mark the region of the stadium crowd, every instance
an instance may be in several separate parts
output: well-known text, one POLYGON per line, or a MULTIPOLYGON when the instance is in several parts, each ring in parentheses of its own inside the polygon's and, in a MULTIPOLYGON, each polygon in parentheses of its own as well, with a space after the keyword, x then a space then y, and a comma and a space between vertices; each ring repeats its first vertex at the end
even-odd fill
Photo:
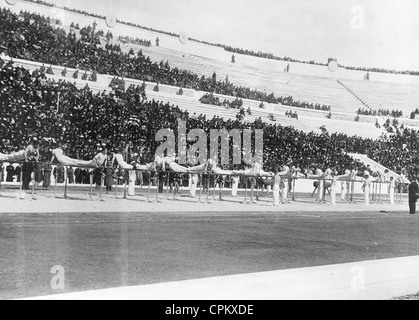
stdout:
POLYGON ((376 110, 372 109, 364 109, 360 108, 357 112, 358 115, 375 116, 385 117, 389 117, 398 118, 403 117, 403 112, 399 110, 395 110, 383 109, 376 110))
MULTIPOLYGON (((64 145, 66 154, 77 159, 91 159, 96 154, 98 146, 105 145, 111 150, 131 145, 131 152, 138 154, 143 164, 153 161, 157 143, 153 140, 158 129, 171 128, 177 135, 177 119, 187 120, 187 130, 200 128, 208 132, 214 128, 224 128, 228 130, 252 128, 264 130, 264 159, 265 169, 273 171, 279 163, 292 158, 300 168, 331 167, 341 172, 354 165, 353 159, 347 156, 347 152, 355 152, 365 154, 392 170, 400 171, 402 166, 406 166, 412 174, 418 174, 419 147, 417 131, 397 127, 393 135, 384 135, 377 140, 365 139, 356 136, 350 137, 344 134, 314 133, 307 133, 288 127, 263 123, 260 118, 253 123, 244 123, 238 120, 224 120, 218 117, 210 119, 203 115, 192 115, 171 104, 147 99, 141 86, 130 86, 127 91, 103 92, 95 94, 88 88, 78 89, 72 84, 64 81, 52 82, 46 79, 44 74, 40 73, 34 76, 23 68, 0 60, 1 69, 0 78, 0 99, 2 114, 0 121, 0 152, 5 153, 22 150, 31 136, 47 141, 53 139, 64 145), (57 112, 58 92, 60 92, 60 108, 57 112)), ((42 160, 47 161, 50 156, 46 142, 44 151, 42 160)), ((363 170, 363 166, 357 162, 358 167, 363 170)))
MULTIPOLYGON (((189 40, 205 44, 223 48, 227 51, 230 52, 270 59, 293 62, 326 66, 326 64, 313 61, 303 61, 287 57, 279 57, 271 53, 267 53, 260 51, 255 52, 251 50, 239 48, 234 48, 234 47, 218 43, 214 43, 194 38, 189 38, 189 40)), ((410 70, 391 70, 383 68, 376 68, 356 67, 340 65, 346 69, 367 72, 371 72, 395 74, 399 74, 419 76, 419 72, 410 70)), ((134 23, 117 20, 120 23, 125 25, 156 32, 167 35, 177 37, 177 33, 161 30, 159 30, 145 26, 139 25, 134 23)), ((101 15, 64 6, 65 11, 73 12, 100 19, 106 19, 106 17, 101 15)), ((56 5, 42 0, 27 0, 27 1, 36 3, 51 7, 57 6, 56 5)))
MULTIPOLYGON (((256 51, 228 46, 223 46, 225 51, 251 56, 267 59, 307 64, 317 65, 322 66, 326 66, 326 63, 315 62, 314 60, 308 61, 304 61, 287 57, 280 57, 273 54, 260 51, 256 51)), ((377 68, 355 67, 342 65, 338 65, 341 67, 348 70, 353 70, 358 71, 367 72, 364 78, 366 80, 370 80, 370 76, 369 72, 396 74, 419 76, 419 72, 417 71, 405 70, 401 71, 395 70, 391 70, 383 68, 377 68)), ((329 60, 336 60, 333 58, 329 58, 329 60)))
POLYGON ((143 46, 150 47, 152 44, 153 43, 149 40, 142 39, 129 37, 128 36, 122 37, 124 36, 119 36, 118 39, 119 42, 121 42, 125 44, 129 43, 143 46))
POLYGON ((275 97, 274 93, 269 94, 246 87, 236 86, 227 80, 219 80, 215 74, 211 77, 201 77, 190 71, 170 67, 168 62, 154 63, 140 51, 134 56, 122 53, 119 45, 107 44, 103 47, 97 43, 98 37, 94 27, 85 27, 85 41, 78 39, 74 33, 67 34, 63 29, 51 27, 49 18, 44 18, 36 14, 22 12, 18 15, 12 14, 9 10, 3 9, 0 13, 0 45, 5 46, 10 56, 23 59, 90 71, 97 73, 126 77, 169 85, 198 90, 271 103, 303 108, 330 111, 330 106, 297 101, 290 97, 275 97))

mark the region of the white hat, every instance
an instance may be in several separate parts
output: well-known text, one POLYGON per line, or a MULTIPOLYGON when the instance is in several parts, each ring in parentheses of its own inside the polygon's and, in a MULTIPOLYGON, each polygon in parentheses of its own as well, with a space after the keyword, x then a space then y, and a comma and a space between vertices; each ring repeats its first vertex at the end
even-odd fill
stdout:
POLYGON ((367 171, 365 171, 364 174, 364 176, 370 176, 370 173, 367 171))

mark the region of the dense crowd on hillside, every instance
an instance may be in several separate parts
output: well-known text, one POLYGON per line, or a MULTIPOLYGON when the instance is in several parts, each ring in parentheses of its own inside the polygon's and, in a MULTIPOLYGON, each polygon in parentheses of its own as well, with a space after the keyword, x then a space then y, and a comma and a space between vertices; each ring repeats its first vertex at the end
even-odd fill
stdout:
POLYGON ((119 36, 118 39, 118 41, 123 43, 126 44, 128 43, 133 44, 149 47, 152 45, 152 42, 149 40, 142 39, 125 36, 126 37, 119 36))
MULTIPOLYGON (((234 53, 257 57, 261 58, 274 60, 291 62, 324 66, 328 64, 314 61, 315 60, 308 61, 304 61, 287 57, 280 57, 273 54, 260 51, 255 52, 251 50, 239 48, 235 48, 230 46, 224 46, 224 50, 234 53)), ((403 70, 404 71, 391 70, 383 68, 376 68, 356 67, 341 65, 339 67, 349 70, 351 70, 367 72, 365 80, 369 80, 370 77, 369 72, 396 74, 410 75, 419 76, 419 71, 403 70)))
POLYGON ((243 100, 238 98, 232 101, 225 99, 221 102, 222 99, 213 95, 212 93, 208 93, 204 95, 198 100, 202 103, 205 104, 220 106, 223 106, 227 108, 239 109, 243 107, 243 100))
POLYGON ((383 109, 376 110, 372 109, 364 109, 360 108, 357 112, 358 115, 374 116, 387 117, 399 118, 403 117, 403 112, 399 110, 395 110, 383 109))
MULTIPOLYGON (((304 61, 287 57, 280 57, 273 54, 260 51, 255 52, 251 50, 239 48, 235 48, 230 46, 218 43, 214 43, 193 38, 189 38, 189 40, 205 44, 224 48, 224 50, 231 52, 236 53, 270 59, 292 62, 324 66, 327 64, 323 63, 315 62, 314 60, 308 61, 304 61)), ((353 70, 367 72, 372 72, 394 74, 399 74, 419 76, 419 71, 404 70, 400 71, 396 70, 391 70, 383 68, 376 68, 356 67, 340 65, 340 67, 344 68, 348 70, 353 70)), ((127 22, 118 20, 119 23, 130 26, 135 27, 146 30, 152 31, 171 36, 177 37, 179 35, 176 33, 170 32, 139 25, 131 22, 127 22)), ((74 8, 64 7, 64 9, 70 12, 73 12, 100 19, 104 19, 107 17, 88 12, 75 9, 74 8)), ((41 4, 52 7, 56 5, 40 0, 25 0, 27 1, 41 4)))
MULTIPOLYGON (((2 113, 0 120, 0 152, 8 153, 22 149, 32 136, 41 139, 54 140, 66 145, 66 154, 72 157, 90 160, 97 151, 97 146, 105 144, 112 150, 131 144, 133 152, 139 153, 144 163, 153 160, 157 144, 154 140, 156 132, 163 128, 171 128, 177 135, 177 119, 187 120, 187 129, 201 128, 208 132, 213 128, 239 129, 252 128, 264 130, 264 161, 266 169, 271 170, 280 162, 291 159, 302 168, 321 167, 334 167, 340 172, 354 164, 346 152, 356 152, 366 154, 375 160, 396 171, 405 166, 413 173, 418 173, 419 153, 419 139, 417 131, 396 128, 395 134, 375 140, 350 137, 344 134, 328 134, 304 133, 293 128, 267 124, 260 119, 252 123, 244 123, 238 120, 224 120, 218 117, 209 119, 202 115, 191 115, 170 104, 147 99, 141 86, 130 86, 125 93, 118 90, 108 93, 102 92, 95 95, 88 87, 78 90, 72 83, 47 81, 44 75, 33 76, 26 70, 0 60, 1 70, 0 77, 1 89, 0 101, 2 113), (59 111, 57 113, 57 103, 58 91, 61 95, 59 111)), ((45 148, 45 161, 49 158, 48 148, 45 148)))
POLYGON ((274 93, 268 94, 264 92, 246 87, 236 86, 226 79, 218 80, 215 72, 212 77, 201 77, 190 71, 171 67, 168 62, 154 63, 140 51, 135 55, 122 53, 119 45, 105 44, 104 48, 97 43, 97 32, 94 27, 84 27, 85 41, 76 38, 75 33, 67 34, 64 30, 52 28, 49 20, 37 15, 22 11, 18 16, 3 8, 0 12, 0 44, 6 47, 10 56, 23 59, 90 71, 93 70, 97 73, 119 76, 187 88, 210 92, 231 96, 302 108, 330 111, 330 106, 315 104, 306 102, 294 101, 292 97, 275 97, 274 93))

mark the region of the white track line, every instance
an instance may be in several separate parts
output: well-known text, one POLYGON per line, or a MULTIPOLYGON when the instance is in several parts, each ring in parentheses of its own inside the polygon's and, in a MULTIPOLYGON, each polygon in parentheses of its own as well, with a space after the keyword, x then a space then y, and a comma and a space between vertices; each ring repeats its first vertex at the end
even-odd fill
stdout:
POLYGON ((141 300, 263 300, 312 299, 390 299, 419 292, 419 256, 371 261, 316 267, 220 277, 138 286, 127 287, 81 292, 32 298, 36 300, 110 300, 116 299, 141 300))

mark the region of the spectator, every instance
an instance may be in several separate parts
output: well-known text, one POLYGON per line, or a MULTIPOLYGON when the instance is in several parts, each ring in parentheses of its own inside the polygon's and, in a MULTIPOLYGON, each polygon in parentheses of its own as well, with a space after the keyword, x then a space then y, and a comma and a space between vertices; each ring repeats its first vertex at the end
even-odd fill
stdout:
POLYGON ((43 188, 44 190, 48 190, 51 184, 51 179, 52 167, 50 163, 43 163, 43 188))
POLYGON ((159 92, 160 91, 159 87, 159 83, 156 83, 156 85, 153 89, 154 92, 159 92))
POLYGON ((73 184, 74 182, 74 170, 71 166, 67 168, 67 174, 68 182, 69 184, 73 184))
POLYGON ((47 70, 46 73, 46 74, 53 75, 54 75, 54 73, 51 65, 50 65, 47 70))
POLYGON ((12 163, 8 165, 6 169, 6 174, 7 172, 6 178, 6 182, 13 182, 14 179, 13 178, 15 175, 15 169, 13 165, 13 163, 12 163))

